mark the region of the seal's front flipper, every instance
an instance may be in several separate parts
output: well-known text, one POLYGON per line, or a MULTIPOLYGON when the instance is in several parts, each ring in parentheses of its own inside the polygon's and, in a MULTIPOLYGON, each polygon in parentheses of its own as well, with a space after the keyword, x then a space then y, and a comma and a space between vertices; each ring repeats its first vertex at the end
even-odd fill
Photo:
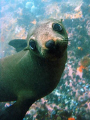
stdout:
POLYGON ((8 44, 14 47, 16 50, 18 52, 24 49, 27 45, 27 40, 23 39, 13 39, 15 40, 11 40, 8 44))
POLYGON ((11 106, 7 108, 3 111, 0 113, 0 120, 23 120, 23 117, 25 116, 21 116, 21 115, 18 110, 18 109, 15 108, 13 104, 12 106, 11 106))
POLYGON ((24 117, 27 111, 32 104, 34 102, 30 102, 30 100, 26 100, 24 101, 20 103, 19 104, 20 101, 15 103, 11 106, 7 108, 3 111, 0 113, 0 120, 23 120, 24 117))

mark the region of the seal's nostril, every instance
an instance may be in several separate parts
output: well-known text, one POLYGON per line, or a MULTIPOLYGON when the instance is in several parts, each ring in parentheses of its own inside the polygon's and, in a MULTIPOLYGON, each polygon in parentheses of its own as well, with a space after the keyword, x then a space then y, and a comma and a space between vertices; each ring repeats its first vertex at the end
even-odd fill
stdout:
POLYGON ((52 40, 50 40, 46 42, 45 46, 49 49, 53 49, 55 46, 55 42, 52 40))

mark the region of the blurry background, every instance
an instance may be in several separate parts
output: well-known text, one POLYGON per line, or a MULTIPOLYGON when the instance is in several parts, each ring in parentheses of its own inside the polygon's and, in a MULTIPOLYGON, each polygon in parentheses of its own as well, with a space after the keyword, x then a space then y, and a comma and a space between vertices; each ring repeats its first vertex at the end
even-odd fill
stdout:
MULTIPOLYGON (((12 47, 8 45, 8 42, 13 39, 21 38, 22 39, 26 38, 28 30, 40 20, 46 19, 48 18, 63 19, 63 23, 66 28, 68 35, 69 40, 70 40, 68 44, 68 58, 64 72, 60 81, 60 82, 55 90, 49 95, 35 102, 27 113, 24 119, 22 120, 72 120, 69 118, 75 118, 75 120, 90 120, 90 0, 0 0, 0 58, 10 55, 15 53, 15 49, 12 47)), ((6 107, 10 106, 14 102, 6 103, 2 102, 1 104, 0 102, 0 111, 6 107)))

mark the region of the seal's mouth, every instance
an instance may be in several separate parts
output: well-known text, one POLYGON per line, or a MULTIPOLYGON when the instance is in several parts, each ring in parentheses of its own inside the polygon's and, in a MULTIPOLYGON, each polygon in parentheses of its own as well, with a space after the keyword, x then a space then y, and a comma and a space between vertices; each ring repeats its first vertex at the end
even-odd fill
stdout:
POLYGON ((63 56, 65 51, 67 47, 68 41, 66 40, 60 40, 62 41, 58 40, 60 41, 57 40, 57 42, 52 40, 50 40, 45 43, 46 50, 45 48, 41 50, 43 51, 41 52, 43 56, 49 59, 58 59, 62 57, 63 56))

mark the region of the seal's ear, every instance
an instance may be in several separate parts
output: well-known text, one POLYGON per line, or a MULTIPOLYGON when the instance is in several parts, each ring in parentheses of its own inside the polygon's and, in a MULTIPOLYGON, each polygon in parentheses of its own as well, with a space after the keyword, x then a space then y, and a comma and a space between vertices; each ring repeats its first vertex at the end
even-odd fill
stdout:
POLYGON ((62 24, 63 19, 61 19, 60 21, 62 24))
POLYGON ((24 49, 27 45, 27 40, 23 39, 13 39, 15 40, 11 40, 8 44, 14 47, 16 50, 18 52, 24 49))

